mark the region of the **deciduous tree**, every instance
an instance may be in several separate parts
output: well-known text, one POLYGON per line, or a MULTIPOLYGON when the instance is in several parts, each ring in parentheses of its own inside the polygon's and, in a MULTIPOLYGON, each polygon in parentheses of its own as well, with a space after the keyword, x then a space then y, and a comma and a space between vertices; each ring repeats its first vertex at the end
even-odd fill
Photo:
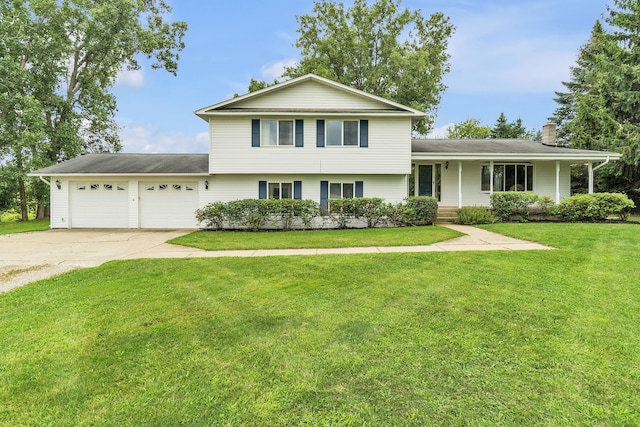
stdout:
POLYGON ((297 65, 286 69, 284 76, 293 78, 310 72, 426 112, 426 117, 417 123, 415 130, 425 134, 432 126, 435 113, 445 87, 442 81, 443 76, 449 69, 448 40, 455 29, 444 14, 437 12, 425 17, 420 10, 402 9, 399 0, 378 0, 370 4, 365 0, 355 0, 351 8, 345 9, 344 4, 329 0, 315 1, 312 14, 295 17, 299 25, 296 46, 300 49, 301 59, 297 65))
POLYGON ((18 170, 23 213, 26 220, 26 204, 24 193, 24 176, 30 169, 44 166, 88 152, 97 151, 118 151, 121 147, 114 117, 117 105, 111 90, 121 69, 139 69, 144 56, 151 61, 151 67, 176 74, 179 55, 184 46, 182 39, 187 27, 184 22, 166 22, 163 16, 172 10, 165 0, 0 0, 0 68, 3 78, 0 88, 0 161, 13 164, 18 170))
POLYGON ((491 127, 482 125, 479 119, 471 118, 456 124, 452 127, 448 129, 448 138, 453 139, 488 139, 491 135, 491 127))

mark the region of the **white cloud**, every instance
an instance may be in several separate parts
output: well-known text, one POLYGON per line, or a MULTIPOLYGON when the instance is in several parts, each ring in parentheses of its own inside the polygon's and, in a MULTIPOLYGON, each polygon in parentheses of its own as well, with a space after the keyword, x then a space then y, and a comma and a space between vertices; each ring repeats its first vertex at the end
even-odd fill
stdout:
POLYGON ((426 136, 426 138, 431 139, 444 139, 448 138, 448 133, 449 129, 454 127, 456 125, 453 123, 449 123, 449 124, 439 127, 432 129, 426 136))
POLYGON ((133 70, 121 69, 116 78, 116 86, 126 87, 137 88, 143 87, 145 82, 144 79, 144 73, 142 69, 137 70, 133 70))
POLYGON ((267 65, 261 67, 261 73, 262 77, 266 82, 270 83, 277 79, 281 77, 286 67, 291 67, 295 65, 297 61, 290 58, 267 65))
POLYGON ((120 133, 121 141, 123 148, 123 152, 134 153, 207 153, 208 149, 209 139, 208 132, 202 132, 194 134, 190 134, 182 132, 174 132, 159 128, 158 126, 133 122, 129 122, 125 124, 121 124, 122 129, 120 133))

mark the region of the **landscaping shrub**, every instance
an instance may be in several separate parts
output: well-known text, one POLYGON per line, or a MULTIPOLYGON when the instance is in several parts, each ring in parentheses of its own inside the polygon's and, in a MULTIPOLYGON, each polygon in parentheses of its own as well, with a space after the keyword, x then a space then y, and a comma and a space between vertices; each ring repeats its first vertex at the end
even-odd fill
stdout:
POLYGON ((264 227, 269 218, 269 213, 273 211, 273 200, 263 199, 244 199, 227 202, 227 217, 230 225, 248 229, 256 231, 264 227))
POLYGON ((357 206, 354 198, 342 198, 340 199, 334 199, 329 201, 329 210, 331 221, 334 222, 339 229, 343 229, 347 228, 349 221, 356 218, 358 213, 356 208, 357 206))
POLYGON ((490 195, 492 212, 501 221, 507 221, 512 220, 524 222, 527 221, 533 207, 539 202, 540 198, 538 195, 526 192, 497 192, 490 195))
POLYGON ((558 204, 555 209, 555 214, 564 220, 571 221, 603 221, 614 215, 623 221, 627 219, 631 211, 636 205, 626 195, 619 193, 596 193, 592 194, 580 194, 565 199, 558 204))
POLYGON ((313 218, 319 215, 320 211, 317 203, 311 200, 279 199, 281 200, 272 200, 270 206, 271 210, 268 214, 281 223, 283 230, 290 230, 295 220, 299 220, 305 228, 309 228, 313 218))
POLYGON ((353 198, 354 216, 357 218, 361 218, 367 222, 367 227, 371 228, 375 227, 385 220, 387 215, 387 211, 382 198, 353 198))
POLYGON ((488 224, 495 223, 497 219, 490 210, 485 207, 479 206, 467 206, 460 209, 458 216, 454 222, 457 224, 471 225, 482 224, 488 224))
MULTIPOLYGON (((320 218, 319 204, 311 200, 299 200, 283 199, 279 200, 259 199, 244 199, 228 202, 214 202, 196 211, 196 217, 205 229, 214 229, 237 228, 255 231, 266 228, 275 228, 287 230, 297 227, 310 228, 314 218, 320 218)), ((385 204, 382 198, 348 198, 331 200, 329 204, 330 219, 336 227, 342 229, 354 226, 353 221, 360 221, 355 226, 364 222, 367 227, 375 227, 385 223, 396 226, 433 224, 437 216, 437 200, 431 197, 409 197, 406 202, 395 205, 385 204)))
POLYGON ((429 225, 434 223, 437 218, 437 212, 438 206, 436 198, 425 196, 418 196, 416 197, 410 197, 406 199, 406 202, 401 209, 402 221, 408 225, 429 225))
POLYGON ((215 202, 207 204, 204 208, 196 210, 195 214, 198 222, 203 224, 205 229, 223 229, 224 225, 227 220, 227 204, 223 202, 215 202))

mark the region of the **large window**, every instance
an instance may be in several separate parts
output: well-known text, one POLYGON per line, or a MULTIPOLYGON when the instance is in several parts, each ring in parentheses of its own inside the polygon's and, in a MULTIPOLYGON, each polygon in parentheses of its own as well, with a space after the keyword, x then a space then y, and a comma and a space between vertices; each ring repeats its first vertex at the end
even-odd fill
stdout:
POLYGON ((329 183, 329 199, 351 198, 355 197, 354 196, 354 183, 329 183))
POLYGON ((261 142, 263 146, 292 146, 294 142, 294 124, 293 120, 261 120, 261 142))
POLYGON ((326 123, 326 146, 358 146, 359 142, 359 121, 327 120, 326 123))
MULTIPOLYGON (((493 191, 497 192, 508 191, 533 191, 533 166, 529 164, 494 164, 493 169, 493 191)), ((491 165, 482 165, 481 191, 491 191, 491 165)))
POLYGON ((292 199, 293 189, 293 183, 268 183, 268 199, 292 199))

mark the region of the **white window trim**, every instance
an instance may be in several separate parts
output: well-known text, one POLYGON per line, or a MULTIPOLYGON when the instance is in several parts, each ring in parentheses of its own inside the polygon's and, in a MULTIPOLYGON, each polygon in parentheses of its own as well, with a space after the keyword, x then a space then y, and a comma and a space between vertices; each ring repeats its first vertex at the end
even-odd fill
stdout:
POLYGON ((325 136, 324 147, 360 147, 360 120, 354 119, 325 119, 325 136), (348 145, 344 144, 344 122, 355 122, 357 126, 356 139, 356 144, 348 145), (340 145, 335 145, 329 144, 329 122, 340 122, 341 126, 340 137, 340 145))
POLYGON ((331 185, 335 185, 339 183, 340 187, 340 199, 344 198, 344 185, 348 184, 352 185, 352 189, 353 195, 351 198, 356 198, 355 194, 356 192, 355 186, 356 188, 355 182, 329 182, 328 193, 328 200, 338 200, 335 198, 331 198, 331 185))
POLYGON ((279 187, 279 194, 282 195, 282 185, 285 184, 289 184, 291 187, 291 197, 283 200, 290 200, 294 199, 294 194, 293 196, 294 188, 294 183, 292 182, 271 182, 267 181, 267 199, 272 200, 278 200, 278 199, 282 200, 284 198, 280 197, 277 199, 275 199, 271 197, 270 186, 272 185, 276 185, 276 183, 279 187))
POLYGON ((296 121, 293 119, 260 119, 260 147, 295 147, 295 139, 296 121), (273 145, 264 143, 265 139, 263 129, 263 123, 269 121, 275 121, 277 124, 276 136, 277 140, 277 144, 273 145), (291 144, 280 144, 280 122, 292 122, 292 135, 291 144))
POLYGON ((492 162, 490 163, 486 163, 481 165, 480 172, 480 180, 481 192, 487 194, 491 194, 497 192, 503 192, 514 191, 531 193, 535 192, 535 186, 534 188, 536 169, 533 163, 521 162, 506 162, 496 163, 492 162), (493 172, 494 172, 496 166, 516 166, 516 174, 517 172, 517 166, 525 166, 525 190, 510 190, 496 189, 493 177, 494 176, 493 172), (482 190, 482 171, 484 167, 489 167, 491 171, 490 178, 490 190, 482 190), (527 190, 528 180, 526 170, 527 166, 532 168, 532 175, 531 190, 527 190))

